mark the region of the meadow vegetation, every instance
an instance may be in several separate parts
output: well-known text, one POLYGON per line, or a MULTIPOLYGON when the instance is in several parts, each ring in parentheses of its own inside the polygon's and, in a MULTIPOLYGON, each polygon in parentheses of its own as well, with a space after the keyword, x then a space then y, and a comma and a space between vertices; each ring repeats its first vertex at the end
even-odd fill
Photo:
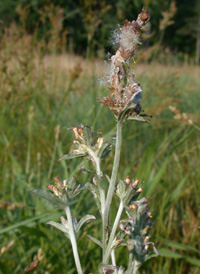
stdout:
MULTIPOLYGON (((107 88, 99 82, 106 69, 104 63, 99 59, 87 60, 75 55, 64 53, 56 54, 55 45, 62 45, 61 38, 55 35, 48 45, 48 55, 45 51, 47 46, 46 41, 36 41, 34 35, 29 35, 13 23, 2 35, 0 43, 0 114, 0 149, 1 153, 0 164, 0 215, 0 274, 21 273, 40 251, 41 262, 35 273, 76 273, 70 245, 66 243, 62 233, 45 224, 50 220, 59 220, 61 213, 43 205, 42 201, 31 196, 30 191, 34 188, 46 188, 56 175, 61 177, 75 176, 84 182, 90 179, 88 174, 81 174, 80 167, 84 164, 87 169, 88 162, 80 160, 57 163, 59 158, 69 151, 72 140, 71 133, 67 129, 81 123, 92 126, 96 131, 107 132, 107 139, 115 134, 115 124, 111 113, 104 107, 98 103, 97 99, 107 94, 107 88)), ((199 100, 200 71, 199 67, 179 63, 175 66, 158 64, 154 62, 149 64, 140 62, 135 70, 137 82, 141 83, 144 90, 142 104, 144 111, 152 115, 151 124, 126 124, 123 134, 125 142, 122 152, 120 175, 124 179, 128 173, 131 177, 145 180, 144 195, 150 196, 149 202, 156 222, 151 233, 158 251, 163 255, 147 262, 140 268, 140 273, 188 273, 197 274, 200 266, 200 242, 198 234, 198 209, 200 202, 199 188, 200 174, 200 142, 198 125, 200 121, 199 100), (173 106, 186 116, 178 115, 168 108, 173 106)), ((88 273, 95 270, 100 252, 91 241, 85 240, 86 232, 84 228, 78 239, 79 247, 82 252, 82 262, 85 267, 84 272, 88 273)), ((93 207, 93 197, 88 193, 82 193, 72 210, 80 217, 84 211, 94 215, 98 214, 93 207)), ((103 167, 109 175, 112 165, 112 150, 103 167)), ((99 232, 93 222, 87 226, 87 233, 98 236, 99 232)), ((116 255, 123 265, 123 250, 119 250, 116 255)))

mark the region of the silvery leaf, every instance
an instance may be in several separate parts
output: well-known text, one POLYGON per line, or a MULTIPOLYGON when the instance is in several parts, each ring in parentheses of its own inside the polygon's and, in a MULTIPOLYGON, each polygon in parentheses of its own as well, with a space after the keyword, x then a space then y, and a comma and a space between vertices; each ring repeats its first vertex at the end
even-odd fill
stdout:
POLYGON ((88 234, 87 233, 87 237, 92 240, 92 241, 98 245, 102 248, 102 244, 99 240, 88 234))
POLYGON ((60 209, 64 209, 66 206, 66 204, 64 200, 47 191, 40 189, 35 189, 30 192, 46 200, 47 203, 55 207, 60 209))
POLYGON ((136 116, 129 116, 127 119, 127 121, 131 121, 135 120, 141 122, 149 123, 150 125, 150 122, 142 117, 143 116, 138 115, 136 116))
POLYGON ((68 154, 67 154, 63 156, 59 159, 59 161, 72 159, 75 158, 82 157, 86 155, 82 153, 77 154, 79 153, 75 154, 76 153, 70 153, 68 154))
POLYGON ((68 230, 64 225, 53 221, 49 221, 49 222, 46 223, 50 225, 51 225, 64 233, 65 233, 65 235, 69 238, 68 230))
POLYGON ((80 220, 78 224, 75 225, 75 230, 77 234, 78 232, 84 223, 89 222, 87 221, 96 219, 95 216, 91 215, 87 215, 85 216, 80 220))

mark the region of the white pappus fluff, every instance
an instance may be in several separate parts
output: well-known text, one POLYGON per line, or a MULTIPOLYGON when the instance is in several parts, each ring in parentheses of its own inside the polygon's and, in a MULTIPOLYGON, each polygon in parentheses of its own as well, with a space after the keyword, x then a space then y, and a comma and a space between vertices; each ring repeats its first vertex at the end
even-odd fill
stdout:
POLYGON ((114 44, 118 44, 126 50, 131 50, 134 45, 139 44, 140 44, 139 39, 139 34, 134 31, 132 27, 121 27, 114 31, 114 44))

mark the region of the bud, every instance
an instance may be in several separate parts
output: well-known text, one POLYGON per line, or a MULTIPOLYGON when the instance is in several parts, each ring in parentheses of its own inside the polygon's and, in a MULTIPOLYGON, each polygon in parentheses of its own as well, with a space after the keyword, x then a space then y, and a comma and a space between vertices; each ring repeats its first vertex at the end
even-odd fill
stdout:
POLYGON ((102 146, 104 141, 104 139, 99 137, 97 140, 98 148, 99 150, 102 146))
POLYGON ((130 181, 129 176, 127 176, 124 181, 128 186, 130 183, 130 181))
POLYGON ((135 204, 131 204, 129 207, 131 211, 135 212, 137 209, 137 205, 135 204))
POLYGON ((68 223, 66 219, 62 216, 61 217, 61 222, 64 226, 64 227, 68 228, 68 223))
POLYGON ((143 190, 144 189, 140 187, 136 192, 139 193, 141 193, 143 190))
POLYGON ((64 180, 63 182, 63 186, 67 192, 67 180, 64 180))
POLYGON ((75 138, 78 139, 83 140, 83 126, 74 126, 76 127, 72 127, 74 128, 72 129, 75 135, 75 138))
POLYGON ((141 180, 138 179, 134 180, 132 184, 132 188, 136 188, 138 185, 140 181, 141 180))
POLYGON ((51 185, 47 185, 47 188, 53 192, 55 196, 57 196, 58 197, 62 195, 62 192, 55 187, 57 186, 51 185))
POLYGON ((123 240, 124 239, 119 239, 117 240, 113 243, 112 248, 115 248, 119 246, 123 240))
POLYGON ((150 236, 146 236, 144 240, 144 243, 147 244, 149 242, 150 238, 150 236))

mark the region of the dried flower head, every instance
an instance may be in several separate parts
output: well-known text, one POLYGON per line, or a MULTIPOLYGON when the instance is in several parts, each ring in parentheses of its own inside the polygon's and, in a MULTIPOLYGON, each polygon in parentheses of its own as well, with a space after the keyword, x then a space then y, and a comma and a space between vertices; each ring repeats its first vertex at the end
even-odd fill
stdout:
POLYGON ((135 21, 132 22, 126 21, 123 27, 121 27, 114 32, 114 43, 117 44, 118 44, 127 51, 131 51, 136 44, 139 44, 139 34, 135 26, 135 21))
POLYGON ((129 116, 136 116, 141 112, 141 108, 140 101, 142 97, 142 90, 139 84, 135 83, 132 75, 129 70, 130 59, 132 56, 136 48, 136 45, 140 43, 139 40, 139 32, 141 27, 148 21, 149 17, 146 9, 143 9, 141 13, 138 16, 137 20, 132 22, 126 21, 122 27, 115 31, 115 44, 119 44, 119 48, 116 53, 116 54, 111 57, 111 61, 109 81, 110 85, 111 94, 106 97, 101 98, 100 101, 103 104, 110 107, 111 110, 118 119, 120 119, 122 115, 120 114, 124 113, 125 120, 129 116))

